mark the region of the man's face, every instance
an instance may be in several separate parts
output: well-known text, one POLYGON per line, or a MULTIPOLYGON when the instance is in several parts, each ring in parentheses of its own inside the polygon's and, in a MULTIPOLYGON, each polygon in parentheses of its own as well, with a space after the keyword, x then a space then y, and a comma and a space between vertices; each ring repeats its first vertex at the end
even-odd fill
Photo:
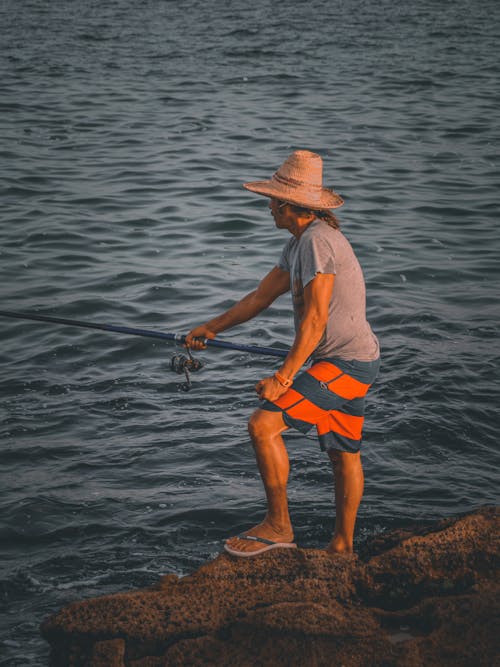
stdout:
POLYGON ((268 205, 275 221, 275 225, 279 228, 290 229, 295 222, 295 216, 291 213, 290 207, 287 203, 275 198, 271 198, 268 205))

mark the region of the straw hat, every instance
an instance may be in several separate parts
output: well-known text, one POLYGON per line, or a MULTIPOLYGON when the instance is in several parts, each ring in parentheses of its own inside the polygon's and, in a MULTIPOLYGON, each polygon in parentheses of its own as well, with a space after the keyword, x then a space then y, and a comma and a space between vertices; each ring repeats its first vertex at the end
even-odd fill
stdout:
POLYGON ((342 198, 336 193, 322 185, 322 178, 323 164, 322 159, 318 154, 305 150, 297 150, 292 153, 280 167, 270 180, 245 183, 243 187, 250 191, 314 210, 331 209, 339 207, 344 203, 342 198))

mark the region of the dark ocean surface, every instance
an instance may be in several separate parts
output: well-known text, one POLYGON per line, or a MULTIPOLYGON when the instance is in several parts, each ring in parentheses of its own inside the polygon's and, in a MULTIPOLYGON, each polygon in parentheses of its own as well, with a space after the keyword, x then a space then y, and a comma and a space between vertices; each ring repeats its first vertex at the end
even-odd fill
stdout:
MULTIPOLYGON (((243 181, 269 177, 294 148, 308 148, 324 156, 325 181, 346 199, 338 217, 363 266, 368 290, 368 317, 382 345, 383 367, 367 404, 364 450, 366 488, 358 522, 357 545, 387 529, 452 515, 498 501, 499 250, 500 125, 499 6, 496 0, 284 2, 228 0, 224 2, 1 0, 0 17, 0 308, 184 333, 241 298, 275 263, 288 236, 275 228, 265 200, 242 190, 243 181)), ((0 318, 0 426, 1 438, 0 519, 1 667, 46 665, 48 650, 37 631, 42 618, 72 600, 149 585, 167 571, 185 575, 220 551, 223 539, 262 519, 263 494, 245 424, 256 403, 254 383, 277 368, 277 360, 229 351, 207 350, 201 356, 206 363, 188 394, 178 390, 182 378, 169 370, 174 344, 108 333, 0 318)), ((330 539, 334 518, 331 470, 314 437, 287 436, 292 467, 289 486, 291 512, 299 546, 321 547, 330 539)), ((290 345, 292 338, 291 305, 286 295, 255 321, 225 334, 224 339, 262 345, 290 345)))

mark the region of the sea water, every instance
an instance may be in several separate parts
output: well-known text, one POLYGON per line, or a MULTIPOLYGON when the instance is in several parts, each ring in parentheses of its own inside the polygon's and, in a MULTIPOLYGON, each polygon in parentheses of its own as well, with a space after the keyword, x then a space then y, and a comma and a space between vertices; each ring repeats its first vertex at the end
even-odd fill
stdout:
MULTIPOLYGON (((295 2, 108 1, 64 2, 2 0, 0 8, 0 308, 183 333, 225 309, 250 290, 274 266, 287 235, 275 228, 265 199, 243 191, 242 182, 269 177, 294 148, 307 148, 323 155, 325 181, 346 199, 338 217, 364 268, 368 318, 381 342, 383 363, 379 378, 368 398, 363 452, 366 486, 356 534, 357 545, 390 528, 462 513, 498 500, 499 155, 498 4, 495 0, 295 2)), ((169 370, 174 344, 103 332, 0 318, 1 539, 0 552, 2 615, 0 666, 46 665, 48 649, 37 633, 42 618, 73 600, 149 585, 167 571, 185 575, 220 552, 223 539, 261 520, 264 509, 263 494, 245 424, 256 405, 254 384, 277 369, 278 359, 229 351, 207 350, 189 393, 178 388, 183 379, 169 370)), ((292 434, 286 437, 291 463, 289 506, 299 547, 323 547, 335 524, 330 464, 313 437, 292 434)), ((233 342, 289 346, 293 338, 290 299, 286 294, 256 320, 220 336, 233 342)))

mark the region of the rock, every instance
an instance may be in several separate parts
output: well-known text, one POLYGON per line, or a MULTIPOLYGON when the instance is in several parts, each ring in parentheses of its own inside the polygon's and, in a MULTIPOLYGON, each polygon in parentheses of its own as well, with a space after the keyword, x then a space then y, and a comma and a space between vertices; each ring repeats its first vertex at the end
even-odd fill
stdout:
POLYGON ((113 639, 105 641, 96 642, 93 647, 91 662, 94 667, 124 667, 125 643, 123 639, 113 639))
POLYGON ((236 559, 224 554, 182 579, 169 574, 151 588, 72 603, 44 621, 40 630, 51 646, 50 667, 147 667, 181 666, 252 667, 259 665, 298 667, 397 667, 490 667, 498 656, 497 630, 499 587, 498 511, 494 508, 484 508, 466 516, 443 521, 425 529, 377 536, 360 557, 333 557, 322 551, 303 549, 270 551, 256 558, 236 559))
POLYGON ((357 580, 357 589, 365 601, 388 608, 400 608, 420 599, 434 595, 448 595, 469 589, 475 583, 491 579, 491 572, 497 570, 499 565, 499 538, 494 526, 498 516, 495 511, 488 510, 470 515, 459 521, 448 520, 429 529, 426 534, 407 537, 387 551, 371 558, 359 573, 361 578, 357 580))

